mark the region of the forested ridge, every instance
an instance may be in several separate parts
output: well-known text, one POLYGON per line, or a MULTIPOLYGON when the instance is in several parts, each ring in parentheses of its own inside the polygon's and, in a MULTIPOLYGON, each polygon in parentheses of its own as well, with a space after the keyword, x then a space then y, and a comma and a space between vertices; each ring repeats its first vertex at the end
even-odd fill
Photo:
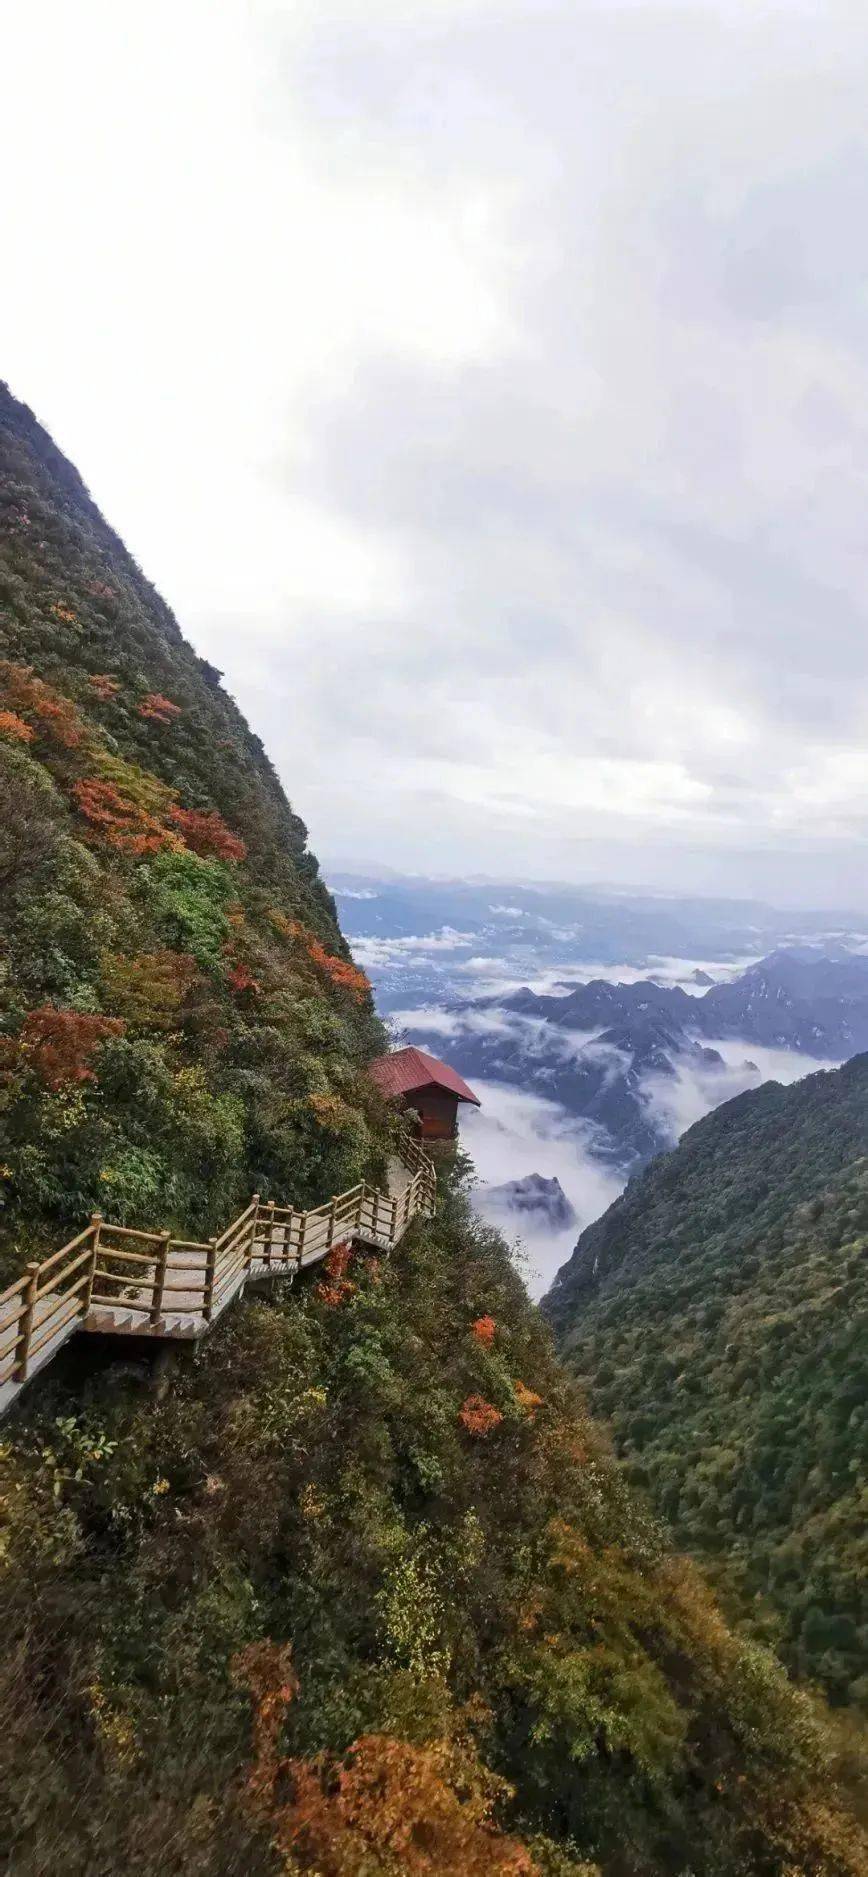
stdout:
POLYGON ((786 1089, 772 1083, 725 1106, 692 1128, 672 1154, 653 1164, 584 1236, 545 1304, 566 1360, 587 1388, 593 1408, 610 1419, 629 1473, 671 1523, 676 1541, 706 1561, 731 1610, 774 1641, 798 1674, 821 1682, 834 1701, 868 1709, 868 1057, 861 1055, 833 1073, 815 1075, 786 1089))
POLYGON ((196 1236, 220 1228, 252 1190, 305 1203, 377 1169, 383 1140, 382 1111, 361 1065, 382 1043, 366 980, 352 965, 305 834, 257 740, 209 666, 186 644, 174 619, 90 501, 80 479, 27 410, 0 388, 0 1280, 14 1276, 25 1254, 53 1248, 63 1230, 98 1209, 122 1223, 171 1226, 196 1236))
MULTIPOLYGON (((95 1365, 91 1342, 79 1337, 19 1398, 0 1441, 0 1860, 19 1877, 116 1877, 117 1871, 177 1877, 484 1877, 854 1877, 866 1867, 866 1840, 842 1800, 839 1751, 823 1710, 793 1687, 771 1652, 727 1628, 697 1571, 676 1557, 585 1410, 497 1235, 472 1220, 460 1157, 441 1158, 437 1220, 414 1224, 391 1261, 338 1246, 323 1273, 237 1304, 156 1389, 143 1357, 95 1365)), ((314 1201, 383 1165, 391 1124, 364 1071, 383 1034, 295 819, 256 740, 30 414, 2 394, 0 1101, 3 1269, 12 1272, 95 1206, 122 1219, 210 1231, 249 1190, 314 1201)))

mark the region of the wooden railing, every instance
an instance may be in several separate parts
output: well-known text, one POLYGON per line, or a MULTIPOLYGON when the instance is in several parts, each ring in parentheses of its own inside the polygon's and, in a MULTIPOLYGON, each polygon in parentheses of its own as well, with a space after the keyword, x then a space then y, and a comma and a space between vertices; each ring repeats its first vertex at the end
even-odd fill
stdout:
POLYGON ((324 1259, 335 1244, 361 1239, 388 1251, 396 1246, 415 1214, 434 1210, 436 1178, 432 1162, 412 1137, 405 1137, 395 1153, 403 1174, 388 1193, 363 1182, 309 1211, 262 1201, 257 1193, 220 1236, 204 1241, 181 1240, 165 1232, 147 1232, 109 1223, 96 1213, 82 1232, 45 1261, 28 1264, 23 1275, 0 1294, 0 1415, 31 1376, 44 1366, 73 1332, 84 1329, 104 1333, 194 1337, 203 1334, 249 1279, 288 1276, 324 1259))

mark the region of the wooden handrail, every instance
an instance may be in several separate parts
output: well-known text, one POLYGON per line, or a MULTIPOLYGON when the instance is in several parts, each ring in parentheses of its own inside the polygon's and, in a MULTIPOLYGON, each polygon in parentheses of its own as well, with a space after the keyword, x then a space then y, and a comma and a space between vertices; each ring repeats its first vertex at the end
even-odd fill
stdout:
POLYGON ((23 1275, 0 1293, 0 1416, 35 1370, 53 1357, 62 1342, 81 1327, 112 1333, 167 1335, 204 1333, 250 1277, 293 1277, 303 1266, 324 1260, 335 1245, 358 1237, 390 1251, 397 1244, 416 1212, 431 1212, 437 1191, 434 1164, 410 1135, 401 1139, 395 1155, 409 1177, 387 1193, 364 1181, 308 1210, 261 1201, 258 1193, 220 1235, 207 1241, 175 1240, 167 1230, 149 1232, 109 1223, 96 1213, 86 1228, 44 1261, 29 1263, 23 1275))

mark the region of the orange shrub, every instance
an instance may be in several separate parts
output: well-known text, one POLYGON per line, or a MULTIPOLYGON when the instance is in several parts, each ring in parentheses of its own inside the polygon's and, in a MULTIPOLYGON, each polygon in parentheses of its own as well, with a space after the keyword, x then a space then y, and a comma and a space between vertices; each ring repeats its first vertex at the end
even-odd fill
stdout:
POLYGON ((517 1404, 532 1420, 537 1409, 543 1405, 543 1398, 531 1390, 521 1381, 521 1380, 517 1380, 513 1383, 517 1404))
POLYGON ((489 1346, 493 1343, 496 1331, 496 1322, 490 1315, 484 1315, 474 1321, 471 1327, 471 1332, 477 1341, 485 1346, 489 1346))
POLYGON ((138 708, 138 713, 142 718, 156 721, 165 724, 169 724, 182 713, 181 708, 158 692, 147 693, 140 702, 138 708))
POLYGON ((20 1054, 46 1086, 55 1091, 67 1084, 77 1084, 95 1080, 91 1059, 97 1048, 106 1038, 123 1033, 125 1025, 119 1019, 45 1006, 27 1013, 18 1039, 20 1054))
POLYGON ((524 1847, 498 1830, 494 1817, 495 1804, 511 1796, 511 1789, 483 1766, 471 1748, 440 1739, 421 1747, 380 1733, 359 1737, 343 1758, 280 1759, 278 1741, 286 1709, 299 1690, 288 1649, 262 1641, 249 1645, 232 1660, 233 1681, 251 1692, 253 1708, 253 1761, 243 1793, 249 1812, 269 1830, 272 1844, 290 1868, 322 1877, 359 1877, 360 1872, 395 1871, 406 1877, 538 1877, 538 1869, 524 1847))
POLYGON ((32 668, 5 661, 0 664, 0 694, 10 706, 32 719, 40 732, 65 748, 77 748, 83 740, 84 728, 71 700, 58 693, 34 675, 32 668))
POLYGON ((460 1758, 447 1740, 420 1746, 385 1735, 372 1734, 357 1739, 342 1762, 290 1760, 284 1770, 293 1781, 294 1799, 275 1816, 273 1842, 295 1867, 319 1877, 351 1877, 363 1871, 393 1870, 403 1877, 534 1877, 538 1869, 524 1847, 498 1830, 492 1816, 495 1798, 509 1790, 465 1755, 460 1758))
POLYGON ((103 701, 108 701, 117 694, 120 689, 120 683, 108 674, 90 674, 88 681, 95 694, 103 701))
POLYGON ((33 727, 11 710, 0 710, 0 735, 8 740, 26 744, 32 742, 35 734, 33 727))
POLYGON ((85 777, 73 784, 73 793, 81 813, 100 833, 109 845, 122 852, 136 856, 154 853, 163 848, 180 846, 179 838, 166 828, 162 820, 119 790, 115 783, 94 777, 85 777))
POLYGON ((472 1395, 467 1397, 459 1412, 459 1418, 466 1431, 476 1437, 485 1437, 503 1421, 503 1414, 480 1395, 472 1395))
POLYGON ((365 974, 351 962, 328 953, 314 934, 299 922, 295 922, 292 927, 292 936, 302 944, 312 962, 334 986, 346 990, 357 1002, 361 1002, 370 991, 370 983, 365 974))
POLYGON ((187 847, 203 858, 214 858, 236 862, 244 861, 247 851, 245 843, 229 829, 216 810, 205 811, 191 810, 176 806, 169 809, 169 818, 178 829, 187 847))

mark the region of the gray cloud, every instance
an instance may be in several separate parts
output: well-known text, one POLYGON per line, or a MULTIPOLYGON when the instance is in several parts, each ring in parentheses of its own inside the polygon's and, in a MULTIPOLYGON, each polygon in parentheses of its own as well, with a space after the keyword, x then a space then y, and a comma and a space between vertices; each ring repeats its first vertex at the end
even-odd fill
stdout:
MULTIPOLYGON (((132 476, 116 359, 92 356, 82 403, 45 364, 44 285, 25 262, 34 216, 23 202, 12 355, 47 398, 60 380, 67 443, 178 609, 201 649, 220 663, 272 752, 321 852, 419 868, 604 878, 831 903, 868 899, 860 865, 868 819, 868 535, 868 346, 864 318, 868 249, 868 15, 856 5, 787 0, 758 9, 730 0, 675 7, 658 0, 431 0, 234 5, 220 13, 190 4, 194 28, 174 41, 173 82, 143 52, 161 22, 131 3, 118 58, 130 142, 112 125, 118 189, 139 160, 136 79, 143 122, 162 121, 166 168, 148 173, 162 213, 125 187, 132 263, 130 349, 143 464, 154 410, 182 412, 187 442, 159 452, 159 474, 132 476), (178 215, 156 307, 136 298, 161 256, 149 233, 178 215), (169 303, 184 309, 174 341, 152 351, 169 303), (196 269, 183 245, 196 224, 196 269)), ((57 135, 73 318, 101 322, 101 261, 74 231, 101 146, 89 107, 65 124, 66 72, 90 69, 86 30, 76 25, 57 92, 33 131, 25 108, 12 130, 25 184, 57 135)), ((104 264, 119 296, 126 253, 104 264)))
POLYGON ((415 800, 424 814, 445 805, 447 825, 433 852, 448 855, 453 797, 466 798, 465 843, 483 855, 487 832, 513 817, 513 853, 532 861, 538 834, 565 857, 575 836, 620 844, 648 828, 674 881, 685 844, 718 851, 721 882, 750 884, 741 849, 777 850, 783 890, 849 888, 846 854, 862 839, 867 798, 864 499, 868 361, 858 310, 865 279, 868 151, 863 111, 868 27, 852 10, 767 11, 748 23, 740 6, 682 10, 567 6, 450 20, 442 31, 320 41, 307 55, 317 74, 310 123, 349 122, 353 149, 369 135, 391 160, 465 173, 468 193, 483 179, 509 196, 505 303, 517 337, 498 358, 458 368, 371 355, 331 407, 310 412, 310 470, 319 496, 361 527, 390 532, 413 570, 413 590, 397 619, 365 622, 349 652, 348 725, 364 740, 389 739, 396 781, 415 793, 427 763, 442 770, 415 800), (546 787, 534 801, 516 755, 549 764, 546 787))

